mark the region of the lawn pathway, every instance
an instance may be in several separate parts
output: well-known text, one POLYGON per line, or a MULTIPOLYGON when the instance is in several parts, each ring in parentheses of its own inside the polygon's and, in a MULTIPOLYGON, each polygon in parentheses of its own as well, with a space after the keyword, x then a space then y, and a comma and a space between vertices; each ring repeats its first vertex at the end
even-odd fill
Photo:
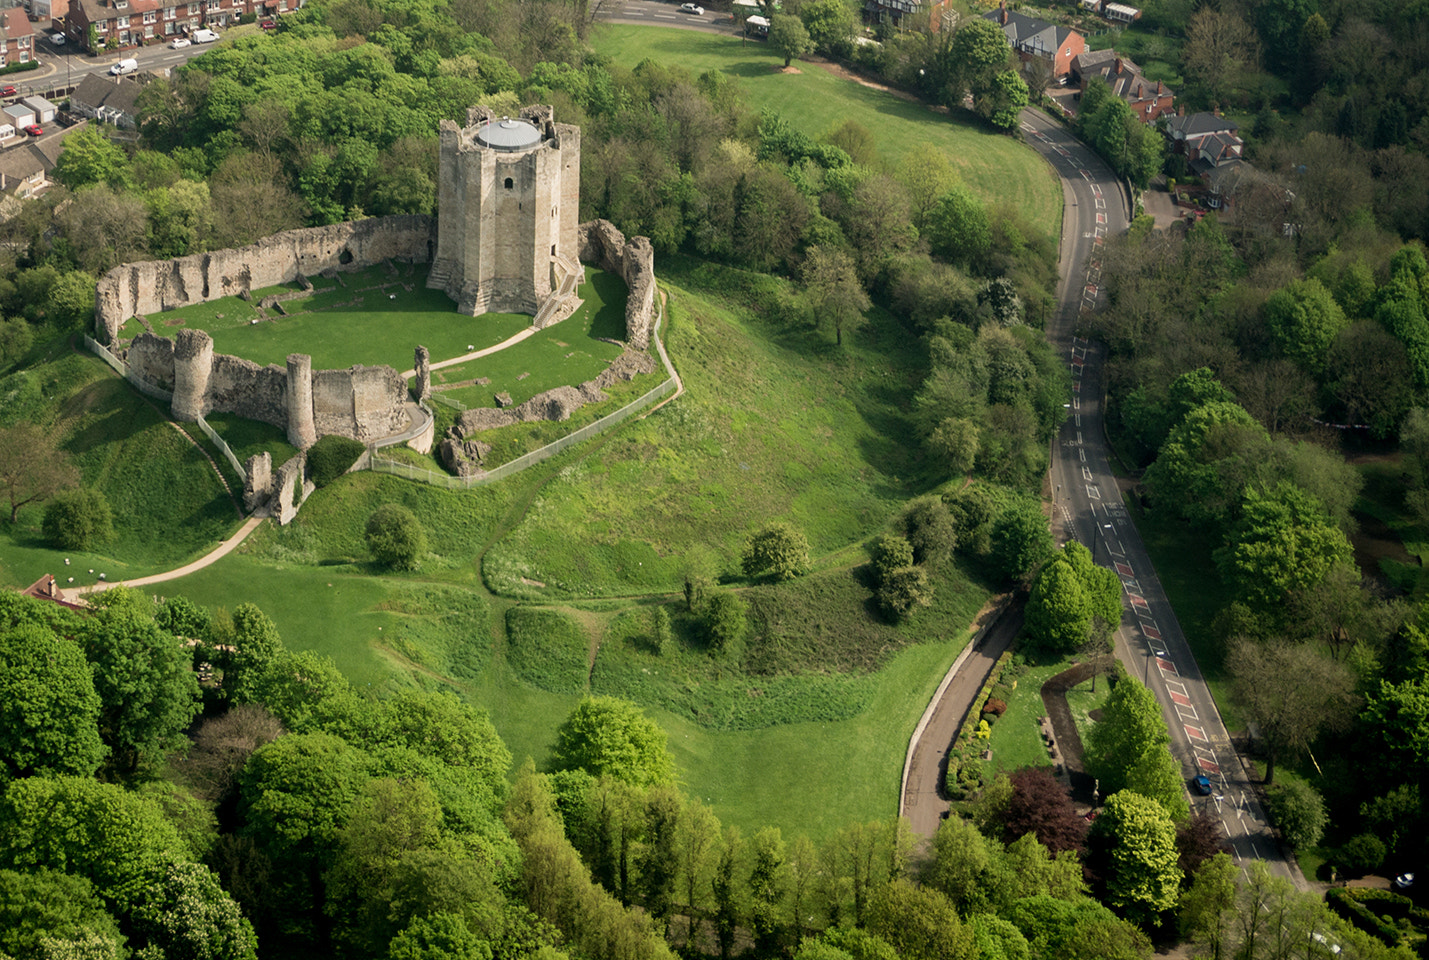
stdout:
POLYGON ((230 537, 208 554, 182 567, 166 572, 125 581, 111 582, 102 582, 68 591, 65 599, 75 599, 91 593, 101 592, 118 586, 139 587, 179 579, 209 566, 230 553, 252 533, 266 517, 256 515, 249 518, 234 535, 230 537))

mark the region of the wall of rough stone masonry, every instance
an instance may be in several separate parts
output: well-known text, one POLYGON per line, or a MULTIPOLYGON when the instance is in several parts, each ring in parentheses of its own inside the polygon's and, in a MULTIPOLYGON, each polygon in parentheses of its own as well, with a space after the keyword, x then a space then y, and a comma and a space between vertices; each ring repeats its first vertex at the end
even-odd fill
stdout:
POLYGON ((356 365, 345 370, 320 370, 313 373, 313 403, 314 423, 317 435, 339 434, 366 442, 389 435, 405 425, 407 418, 404 402, 407 395, 406 381, 392 367, 356 365))
POLYGON ((355 270, 387 260, 429 262, 436 240, 435 218, 417 215, 374 218, 319 227, 285 231, 244 247, 209 252, 163 261, 149 261, 124 264, 104 274, 97 286, 95 340, 112 345, 122 324, 132 316, 152 314, 295 280, 300 275, 314 275, 329 269, 355 270))
POLYGON ((251 361, 226 354, 215 354, 209 378, 207 404, 209 410, 222 413, 230 413, 269 424, 279 428, 286 428, 288 419, 287 396, 288 387, 286 369, 275 365, 261 366, 251 361))
POLYGON ((656 291, 653 247, 647 237, 633 237, 628 240, 610 221, 594 220, 579 225, 579 248, 581 261, 621 275, 629 290, 626 311, 626 343, 633 348, 641 351, 648 348, 654 320, 656 291))
POLYGON ((129 366, 130 375, 150 384, 169 390, 174 388, 174 340, 143 332, 135 338, 128 349, 125 359, 129 366))

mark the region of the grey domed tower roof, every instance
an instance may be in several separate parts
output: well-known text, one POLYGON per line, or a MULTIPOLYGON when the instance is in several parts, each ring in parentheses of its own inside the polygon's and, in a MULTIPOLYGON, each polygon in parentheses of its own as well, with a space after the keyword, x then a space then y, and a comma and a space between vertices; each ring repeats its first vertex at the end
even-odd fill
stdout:
POLYGON ((520 152, 535 146, 541 141, 541 132, 535 125, 524 119, 514 118, 503 118, 496 121, 482 124, 478 129, 476 139, 483 146, 502 152, 520 152))

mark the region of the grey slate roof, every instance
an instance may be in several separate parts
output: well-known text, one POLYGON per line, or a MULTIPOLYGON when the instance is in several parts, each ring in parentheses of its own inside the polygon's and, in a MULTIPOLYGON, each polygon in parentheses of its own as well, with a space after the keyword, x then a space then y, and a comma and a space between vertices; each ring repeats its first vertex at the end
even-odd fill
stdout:
POLYGON ((1208 112, 1201 112, 1189 115, 1168 117, 1166 132, 1175 140, 1195 139, 1212 134, 1221 133, 1235 133, 1238 129, 1238 125, 1230 120, 1208 112))
POLYGON ((124 77, 111 78, 107 75, 88 74, 71 96, 72 103, 91 114, 100 107, 106 107, 133 116, 136 112, 135 104, 142 86, 138 81, 124 77))
POLYGON ((984 14, 983 17, 1001 26, 1011 46, 1016 50, 1052 56, 1074 32, 1071 28, 1053 24, 1014 11, 995 9, 984 14))

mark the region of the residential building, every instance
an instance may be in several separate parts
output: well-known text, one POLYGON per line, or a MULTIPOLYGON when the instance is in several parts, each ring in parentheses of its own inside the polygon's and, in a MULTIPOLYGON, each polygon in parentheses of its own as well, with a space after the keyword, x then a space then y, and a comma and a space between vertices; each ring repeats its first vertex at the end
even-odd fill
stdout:
POLYGON ((1141 10, 1126 4, 1117 3, 1110 0, 1080 0, 1080 4, 1083 9, 1103 17, 1111 21, 1121 23, 1130 23, 1141 17, 1141 10))
POLYGON ((904 19, 916 15, 920 8, 920 0, 864 0, 863 15, 865 23, 887 23, 895 27, 905 26, 904 19))
POLYGON ((70 97, 70 111, 81 116, 113 124, 122 129, 137 129, 137 99, 143 85, 139 80, 129 77, 104 74, 87 74, 70 97))
POLYGON ((1214 113, 1202 112, 1189 115, 1169 116, 1165 126, 1165 132, 1174 152, 1184 155, 1190 169, 1198 175, 1204 176, 1218 167, 1240 160, 1243 152, 1243 142, 1238 135, 1238 124, 1214 113))
POLYGON ((1011 46, 1024 65, 1024 71, 1038 64, 1050 69, 1050 79, 1064 78, 1071 73, 1073 61, 1086 50, 1085 38, 1070 27, 1054 24, 1008 10, 1004 0, 1000 7, 983 15, 987 19, 1001 26, 1011 46))
POLYGON ((23 7, 14 7, 0 11, 0 67, 15 63, 25 63, 33 59, 35 36, 34 29, 23 7))
POLYGON ((0 153, 0 193, 7 198, 28 199, 47 189, 51 184, 48 175, 55 167, 59 154, 63 151, 65 139, 84 125, 77 125, 68 130, 39 140, 30 140, 0 153))
POLYGON ((186 3, 174 3, 170 0, 68 0, 67 34, 72 42, 88 47, 90 25, 94 26, 98 43, 102 45, 111 43, 120 48, 132 47, 185 35, 201 27, 215 29, 235 24, 243 14, 273 16, 302 7, 304 0, 196 0, 186 3))
POLYGON ((1136 116, 1144 123, 1152 123, 1159 117, 1173 110, 1174 92, 1159 81, 1153 82, 1144 77, 1136 64, 1110 50, 1086 52, 1075 59, 1073 68, 1083 93, 1092 78, 1099 77, 1106 81, 1114 94, 1128 104, 1136 116))

